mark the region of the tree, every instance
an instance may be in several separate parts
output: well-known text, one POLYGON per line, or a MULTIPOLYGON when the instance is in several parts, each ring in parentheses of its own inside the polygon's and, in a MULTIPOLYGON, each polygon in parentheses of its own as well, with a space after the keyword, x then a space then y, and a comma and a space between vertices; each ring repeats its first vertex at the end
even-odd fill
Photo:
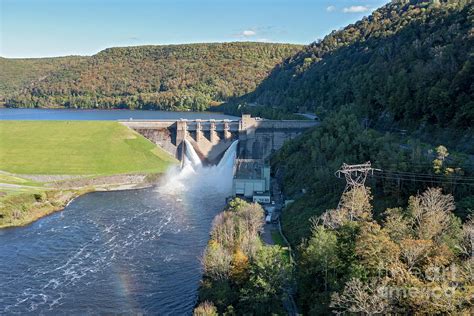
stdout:
POLYGON ((410 198, 408 209, 412 218, 412 221, 415 232, 420 239, 430 240, 442 236, 448 229, 452 219, 451 214, 455 207, 453 195, 443 195, 440 188, 429 188, 422 194, 416 197, 410 198))
POLYGON ((400 244, 400 249, 401 259, 404 261, 408 268, 408 271, 410 271, 418 265, 422 264, 429 254, 433 246, 432 240, 423 240, 403 239, 400 244))
POLYGON ((241 302, 248 309, 257 314, 268 314, 276 310, 281 310, 281 303, 284 296, 286 295, 290 285, 292 272, 292 267, 288 259, 284 256, 282 248, 278 246, 267 246, 259 250, 253 262, 251 263, 249 273, 249 281, 241 291, 241 302))
POLYGON ((459 246, 459 248, 462 254, 466 257, 472 259, 470 260, 474 260, 474 216, 471 215, 463 225, 462 230, 462 241, 459 246))
POLYGON ((382 274, 387 274, 390 269, 393 265, 397 264, 400 252, 399 246, 391 240, 389 235, 375 222, 369 222, 361 224, 361 229, 356 241, 355 251, 359 258, 361 264, 370 271, 371 276, 376 276, 382 274))
POLYGON ((436 174, 437 173, 438 174, 442 172, 442 169, 444 165, 444 163, 446 159, 449 155, 448 151, 446 147, 442 145, 441 145, 436 148, 437 157, 434 161, 433 159, 433 168, 436 174))
POLYGON ((301 245, 301 255, 298 261, 300 292, 305 313, 321 313, 327 301, 327 296, 331 295, 330 306, 335 313, 358 313, 366 315, 392 313, 413 314, 465 313, 471 305, 473 280, 472 258, 470 254, 472 247, 472 224, 471 219, 463 225, 451 213, 454 209, 454 203, 451 195, 443 195, 440 189, 428 189, 421 194, 410 198, 408 207, 387 209, 384 213, 384 219, 380 224, 372 220, 351 221, 348 212, 342 213, 338 210, 338 214, 345 214, 341 224, 334 225, 334 216, 330 217, 333 224, 329 225, 323 221, 314 221, 311 239, 301 245))
POLYGON ((248 279, 249 259, 240 248, 237 248, 233 255, 230 274, 231 278, 236 284, 241 285, 245 283, 248 279))
POLYGON ((370 193, 370 188, 364 187, 354 187, 351 191, 345 192, 341 198, 341 208, 347 210, 348 215, 350 220, 363 221, 372 219, 372 208, 371 204, 372 196, 370 193))
POLYGON ((252 289, 268 291, 262 295, 272 301, 273 305, 267 305, 267 301, 261 301, 260 310, 279 310, 282 301, 272 295, 281 291, 280 286, 274 282, 280 278, 269 278, 282 272, 287 278, 291 278, 291 270, 285 270, 285 265, 284 258, 278 258, 283 255, 280 247, 273 253, 269 253, 268 246, 263 246, 260 240, 259 233, 263 224, 263 210, 261 206, 255 203, 251 204, 237 198, 230 203, 226 210, 215 217, 210 240, 203 256, 202 261, 204 272, 203 280, 199 290, 199 302, 209 301, 213 302, 217 308, 218 312, 228 315, 234 315, 240 313, 248 308, 245 304, 239 304, 252 289), (273 289, 277 291, 269 294, 273 289), (269 276, 265 273, 274 273, 269 276))
POLYGON ((6 105, 13 107, 40 107, 61 106, 73 108, 111 108, 185 110, 206 110, 211 106, 247 93, 263 80, 272 67, 284 59, 297 52, 300 46, 295 45, 256 43, 217 43, 213 44, 202 44, 163 46, 149 46, 118 48, 110 48, 89 57, 65 57, 45 59, 12 60, 3 58, 0 62, 0 67, 3 71, 0 75, 0 95, 7 96, 6 105), (18 67, 26 69, 20 72, 18 67))
POLYGON ((339 227, 350 221, 367 221, 372 219, 372 207, 370 203, 372 197, 368 188, 362 187, 354 187, 353 189, 343 194, 341 198, 340 208, 335 210, 329 210, 322 214, 320 218, 321 222, 327 227, 334 229, 339 227))
POLYGON ((389 238, 398 243, 402 240, 408 236, 412 236, 413 233, 410 221, 404 213, 401 208, 389 208, 383 214, 385 218, 384 221, 383 230, 391 237, 389 238))
MULTIPOLYGON (((300 280, 306 284, 305 280, 309 280, 322 279, 324 284, 324 291, 327 291, 333 288, 333 284, 335 281, 335 272, 341 263, 338 257, 337 238, 336 234, 323 226, 317 226, 313 228, 312 236, 308 241, 301 246, 302 250, 301 265, 302 266, 301 273, 303 274, 300 280)), ((310 281, 308 285, 310 289, 314 290, 319 284, 310 281)))
POLYGON ((194 309, 193 315, 196 316, 218 316, 217 309, 214 305, 213 303, 206 301, 200 304, 199 305, 199 306, 194 309))
POLYGON ((365 315, 372 315, 388 313, 391 309, 390 301, 384 294, 384 281, 381 279, 375 279, 368 282, 363 282, 358 279, 351 279, 346 285, 341 294, 337 293, 333 293, 331 300, 331 307, 335 309, 337 314, 342 313, 359 313, 365 315))
POLYGON ((219 243, 213 240, 211 240, 207 248, 201 261, 206 275, 215 280, 223 280, 228 279, 230 272, 231 268, 232 256, 227 249, 226 249, 219 243))

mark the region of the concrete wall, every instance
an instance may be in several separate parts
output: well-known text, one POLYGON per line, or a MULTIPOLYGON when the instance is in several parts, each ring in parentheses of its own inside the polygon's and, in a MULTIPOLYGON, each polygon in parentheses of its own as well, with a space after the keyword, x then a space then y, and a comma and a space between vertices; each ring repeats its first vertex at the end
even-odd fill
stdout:
POLYGON ((263 120, 245 115, 241 119, 239 135, 239 158, 246 159, 268 159, 270 155, 282 147, 285 142, 296 137, 308 129, 319 124, 317 121, 289 120, 263 120))
POLYGON ((234 140, 238 138, 239 121, 219 120, 186 120, 170 121, 148 120, 130 120, 126 121, 118 121, 122 124, 136 131, 167 151, 178 159, 182 159, 182 153, 183 143, 185 139, 189 141, 201 159, 206 163, 213 164, 219 161, 226 149, 231 145, 234 140))
POLYGON ((147 120, 119 121, 124 125, 135 130, 179 159, 181 159, 182 142, 186 139, 190 141, 200 158, 209 163, 216 163, 234 140, 239 139, 238 157, 245 159, 268 159, 271 154, 282 147, 285 141, 293 139, 309 128, 318 125, 317 121, 267 120, 253 118, 244 114, 240 120, 181 120, 175 121, 147 120))

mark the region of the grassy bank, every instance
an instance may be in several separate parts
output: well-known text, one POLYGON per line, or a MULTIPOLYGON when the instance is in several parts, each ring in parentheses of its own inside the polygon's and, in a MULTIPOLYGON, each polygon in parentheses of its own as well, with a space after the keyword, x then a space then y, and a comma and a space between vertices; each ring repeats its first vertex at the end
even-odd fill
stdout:
POLYGON ((154 173, 163 172, 174 159, 164 151, 158 148, 154 144, 135 132, 116 122, 88 121, 2 121, 0 125, 0 170, 18 174, 44 174, 83 175, 135 173, 154 173))
POLYGON ((80 195, 93 191, 92 187, 75 190, 39 190, 32 192, 26 192, 8 195, 0 198, 0 228, 26 225, 38 219, 64 208, 71 200, 80 195))
POLYGON ((78 177, 71 179, 41 183, 4 173, 0 173, 0 228, 26 225, 42 217, 62 209, 73 199, 83 194, 96 191, 101 191, 134 189, 148 187, 157 182, 159 178, 160 174, 133 174, 100 176, 78 177))
POLYGON ((1 121, 0 126, 0 228, 4 227, 25 225, 62 208, 71 200, 77 196, 91 191, 138 187, 142 187, 152 182, 158 173, 162 173, 175 160, 170 155, 139 134, 116 122, 90 121, 1 121))

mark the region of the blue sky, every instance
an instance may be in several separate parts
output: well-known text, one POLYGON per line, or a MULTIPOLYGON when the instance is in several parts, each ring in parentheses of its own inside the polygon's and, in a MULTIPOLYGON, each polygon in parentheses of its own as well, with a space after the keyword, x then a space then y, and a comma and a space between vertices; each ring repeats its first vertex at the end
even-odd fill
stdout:
POLYGON ((356 21, 387 2, 389 0, 154 0, 0 0, 0 57, 34 57, 76 55, 91 55, 107 47, 120 46, 131 46, 147 44, 162 44, 237 41, 263 41, 307 44, 333 31, 356 21))

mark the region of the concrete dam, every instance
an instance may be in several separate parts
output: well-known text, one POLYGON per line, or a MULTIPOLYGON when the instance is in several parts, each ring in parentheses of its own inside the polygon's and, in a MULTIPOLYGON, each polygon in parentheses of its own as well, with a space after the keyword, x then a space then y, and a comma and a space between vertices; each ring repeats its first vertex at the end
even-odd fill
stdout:
POLYGON ((270 120, 254 118, 249 115, 243 115, 239 120, 202 120, 198 119, 192 120, 138 120, 120 121, 120 123, 136 131, 180 160, 182 159, 184 143, 185 138, 191 144, 201 160, 207 164, 214 164, 218 162, 226 150, 234 140, 239 140, 237 152, 237 159, 253 159, 266 160, 274 152, 282 147, 285 141, 295 138, 307 129, 320 123, 316 121, 294 120, 270 120))

